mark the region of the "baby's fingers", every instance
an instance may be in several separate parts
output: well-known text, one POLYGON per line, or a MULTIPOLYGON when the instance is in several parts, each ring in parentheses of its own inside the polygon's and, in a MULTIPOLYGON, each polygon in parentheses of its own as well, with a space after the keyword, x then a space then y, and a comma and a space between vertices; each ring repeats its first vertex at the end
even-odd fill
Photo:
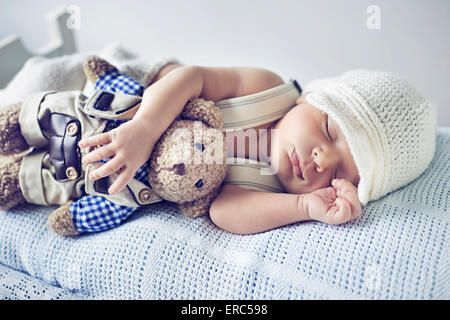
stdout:
POLYGON ((348 201, 344 199, 338 198, 335 203, 336 203, 337 211, 335 214, 334 218, 335 222, 334 224, 339 224, 344 223, 350 220, 352 216, 351 213, 351 209, 350 205, 348 201))
POLYGON ((110 175, 119 170, 123 165, 122 161, 121 161, 117 158, 113 158, 113 159, 107 162, 98 168, 94 170, 89 174, 89 178, 94 181, 99 179, 110 175))
POLYGON ((346 200, 349 204, 351 208, 351 220, 355 219, 360 216, 362 209, 361 210, 361 205, 359 199, 355 193, 351 192, 342 192, 340 196, 342 198, 346 200))
POLYGON ((83 156, 82 159, 83 164, 87 164, 99 161, 103 159, 105 159, 114 155, 116 153, 115 152, 111 147, 105 146, 96 149, 83 156))
POLYGON ((332 184, 337 190, 337 196, 347 201, 350 206, 351 210, 351 218, 352 220, 360 216, 362 210, 360 202, 357 194, 358 192, 357 188, 353 184, 348 181, 344 179, 335 179, 332 184))
POLYGON ((128 168, 124 168, 126 169, 122 170, 115 182, 111 185, 108 191, 110 194, 114 194, 122 190, 130 182, 134 175, 134 171, 128 168))
POLYGON ((345 179, 333 179, 332 184, 333 187, 339 191, 344 192, 352 192, 357 193, 357 189, 352 183, 345 179))
POLYGON ((111 136, 110 131, 104 133, 96 135, 80 140, 78 144, 81 148, 91 147, 96 146, 107 144, 111 142, 111 136))

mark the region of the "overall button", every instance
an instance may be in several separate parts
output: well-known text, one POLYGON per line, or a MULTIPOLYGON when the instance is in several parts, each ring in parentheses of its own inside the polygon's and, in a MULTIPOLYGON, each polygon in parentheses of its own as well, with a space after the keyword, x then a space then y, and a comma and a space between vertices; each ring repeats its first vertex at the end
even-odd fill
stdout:
POLYGON ((142 189, 139 193, 139 198, 141 202, 146 203, 150 201, 151 199, 151 193, 150 189, 144 188, 146 189, 142 189))
POLYGON ((78 125, 74 122, 73 122, 69 124, 68 125, 66 128, 66 133, 71 136, 75 136, 78 132, 78 125))
POLYGON ((66 170, 66 175, 68 179, 73 180, 77 179, 79 175, 78 174, 77 170, 73 167, 68 167, 66 170))

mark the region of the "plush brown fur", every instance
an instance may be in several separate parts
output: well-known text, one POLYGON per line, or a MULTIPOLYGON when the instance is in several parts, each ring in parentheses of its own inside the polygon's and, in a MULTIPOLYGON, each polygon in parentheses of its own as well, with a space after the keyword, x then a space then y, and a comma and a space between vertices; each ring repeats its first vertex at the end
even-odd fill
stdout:
POLYGON ((194 201, 190 202, 186 202, 178 204, 179 209, 183 214, 188 217, 195 218, 204 215, 209 212, 209 207, 210 209, 211 204, 220 192, 220 187, 219 189, 214 190, 210 193, 194 201))
POLYGON ((103 59, 97 56, 89 56, 86 60, 84 66, 83 66, 85 74, 92 83, 95 83, 97 80, 99 78, 104 74, 109 71, 116 69, 115 67, 103 59))
POLYGON ((60 235, 65 236, 74 236, 80 234, 75 228, 73 221, 72 216, 69 209, 72 201, 68 201, 68 202, 61 206, 50 214, 48 218, 48 224, 50 229, 54 232, 60 235))
POLYGON ((186 105, 179 116, 184 119, 195 120, 200 120, 210 127, 218 129, 222 129, 223 125, 223 121, 222 114, 219 108, 215 107, 214 103, 213 101, 209 101, 199 98, 200 99, 195 99, 186 105))
POLYGON ((22 136, 19 124, 19 116, 22 104, 23 103, 17 103, 4 108, 0 114, 0 155, 7 155, 20 153, 30 148, 22 136))
POLYGON ((23 196, 19 186, 19 172, 21 163, 23 156, 19 156, 15 157, 9 156, 11 157, 0 157, 0 172, 2 173, 0 176, 0 209, 8 209, 26 202, 23 196))

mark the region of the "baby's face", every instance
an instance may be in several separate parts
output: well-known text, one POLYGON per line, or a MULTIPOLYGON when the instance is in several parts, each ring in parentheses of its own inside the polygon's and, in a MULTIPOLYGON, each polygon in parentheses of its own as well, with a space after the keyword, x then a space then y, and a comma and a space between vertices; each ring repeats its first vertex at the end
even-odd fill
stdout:
POLYGON ((357 186, 359 181, 358 171, 343 133, 334 121, 326 114, 307 102, 302 97, 297 100, 297 104, 276 124, 271 146, 271 162, 280 182, 289 193, 307 193, 330 186, 333 178, 345 179, 357 186))

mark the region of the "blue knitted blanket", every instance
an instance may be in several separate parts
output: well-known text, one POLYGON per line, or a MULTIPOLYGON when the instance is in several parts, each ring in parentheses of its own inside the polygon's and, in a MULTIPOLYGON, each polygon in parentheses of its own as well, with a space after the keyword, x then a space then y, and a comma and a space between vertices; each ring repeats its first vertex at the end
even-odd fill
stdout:
POLYGON ((206 217, 191 220, 181 215, 175 205, 165 202, 141 210, 120 227, 105 232, 73 238, 64 238, 51 233, 46 226, 47 215, 55 208, 28 205, 7 211, 0 211, 0 263, 39 279, 44 283, 64 289, 53 293, 64 296, 70 291, 78 297, 101 299, 450 299, 450 254, 449 250, 450 194, 450 128, 438 128, 436 155, 428 170, 411 184, 377 201, 369 203, 358 220, 339 226, 331 226, 316 222, 299 223, 256 235, 234 235, 221 230, 206 217))

